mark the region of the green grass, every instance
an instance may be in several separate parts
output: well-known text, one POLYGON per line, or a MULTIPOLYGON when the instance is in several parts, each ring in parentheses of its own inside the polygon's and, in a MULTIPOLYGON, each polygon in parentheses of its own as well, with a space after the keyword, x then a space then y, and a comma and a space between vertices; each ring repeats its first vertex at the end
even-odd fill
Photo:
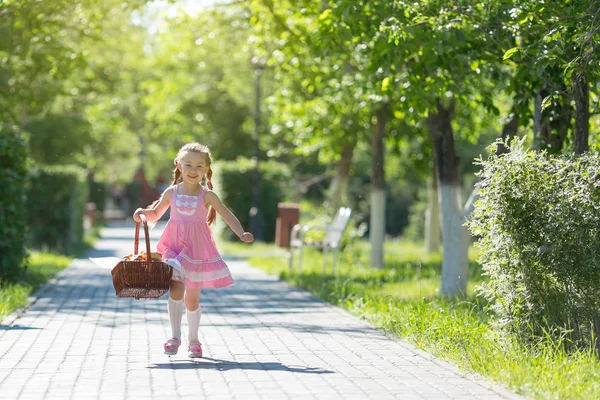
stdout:
MULTIPOLYGON (((3 283, 0 287, 0 322, 6 316, 18 309, 23 308, 28 306, 28 297, 59 272, 67 267, 73 259, 73 257, 45 252, 35 251, 30 251, 27 268, 18 279, 10 283, 3 283)), ((99 236, 102 226, 98 224, 90 233, 78 247, 75 251, 76 256, 84 254, 92 247, 99 236)))
POLYGON ((32 252, 31 251, 27 270, 16 282, 2 285, 0 289, 0 320, 5 316, 20 308, 26 307, 28 297, 57 273, 67 267, 73 259, 70 257, 46 253, 32 252))
POLYGON ((240 241, 227 241, 215 236, 215 240, 220 253, 226 256, 240 258, 247 258, 255 256, 262 256, 267 258, 272 257, 285 257, 287 253, 285 249, 282 249, 270 244, 266 244, 261 242, 257 242, 250 244, 244 243, 240 241))
POLYGON ((287 256, 281 249, 263 244, 249 246, 236 244, 225 245, 223 253, 234 252, 249 257, 250 263, 355 314, 369 321, 374 325, 399 336, 422 349, 456 364, 464 370, 480 373, 528 397, 546 399, 581 399, 600 398, 600 361, 590 352, 566 353, 560 343, 555 343, 548 339, 532 345, 525 345, 511 335, 496 330, 485 300, 476 296, 476 287, 484 281, 480 267, 475 261, 476 251, 470 253, 469 283, 467 297, 450 301, 439 296, 441 260, 440 255, 427 255, 418 244, 394 241, 386 242, 385 261, 386 268, 379 270, 370 268, 368 264, 368 243, 358 243, 346 249, 339 259, 337 273, 323 272, 322 255, 314 249, 306 250, 302 271, 289 272, 287 256))

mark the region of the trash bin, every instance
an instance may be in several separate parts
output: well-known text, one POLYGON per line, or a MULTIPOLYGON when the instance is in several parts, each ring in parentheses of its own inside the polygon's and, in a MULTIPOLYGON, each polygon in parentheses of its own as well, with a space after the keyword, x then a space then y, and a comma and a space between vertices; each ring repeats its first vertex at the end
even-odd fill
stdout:
POLYGON ((299 224, 299 204, 289 203, 278 203, 278 217, 276 220, 276 245, 280 247, 290 248, 290 233, 294 225, 299 224))

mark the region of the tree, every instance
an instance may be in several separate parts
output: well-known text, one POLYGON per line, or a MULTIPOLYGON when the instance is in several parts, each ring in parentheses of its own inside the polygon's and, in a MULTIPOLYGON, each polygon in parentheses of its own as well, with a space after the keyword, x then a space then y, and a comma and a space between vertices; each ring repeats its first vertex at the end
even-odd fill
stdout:
POLYGON ((166 153, 153 155, 153 159, 163 159, 165 167, 170 164, 167 160, 174 157, 174 151, 183 143, 189 141, 201 141, 210 147, 216 159, 232 160, 239 156, 253 157, 252 132, 252 110, 254 106, 254 73, 250 62, 251 52, 248 46, 249 32, 248 22, 243 8, 233 5, 206 9, 194 15, 187 15, 181 10, 175 15, 165 19, 164 24, 149 44, 149 74, 142 84, 146 93, 141 101, 148 108, 147 119, 155 128, 151 140, 163 143, 162 147, 172 149, 166 153))
MULTIPOLYGON (((510 33, 503 32, 494 22, 495 9, 476 2, 463 2, 456 4, 433 2, 422 2, 407 4, 401 2, 365 1, 354 2, 340 0, 329 2, 337 34, 350 34, 365 52, 364 58, 369 60, 367 71, 376 76, 377 71, 383 71, 380 81, 381 87, 390 88, 401 101, 391 103, 394 114, 417 124, 426 123, 433 147, 439 188, 444 242, 444 256, 442 278, 442 294, 455 295, 466 291, 467 237, 463 224, 470 202, 464 210, 460 199, 461 178, 455 143, 454 121, 457 110, 478 110, 482 106, 492 115, 500 114, 494 98, 505 86, 513 70, 502 62, 501 57, 506 49, 505 41, 514 39, 510 33), (492 42, 491 37, 501 38, 492 42), (422 115, 428 115, 424 122, 422 115)), ((517 132, 519 116, 515 107, 507 121, 503 135, 510 137, 517 132)), ((472 136, 477 137, 478 131, 473 131, 472 136)))
MULTIPOLYGON (((85 49, 78 44, 91 36, 96 38, 100 35, 105 15, 116 10, 120 11, 124 7, 114 7, 116 1, 108 1, 101 4, 90 0, 67 1, 59 0, 50 2, 17 0, 0 4, 0 77, 0 118, 23 127, 31 117, 46 112, 57 96, 67 94, 64 84, 74 70, 81 69, 85 64, 85 49)), ((136 0, 128 3, 124 10, 131 10, 146 3, 140 0, 136 0)), ((69 95, 75 96, 76 92, 69 95)))
POLYGON ((38 163, 74 163, 84 165, 90 172, 109 169, 116 159, 121 160, 119 172, 123 171, 123 160, 131 158, 131 147, 121 120, 117 118, 110 124, 111 114, 102 106, 120 103, 125 91, 119 70, 123 59, 139 50, 137 60, 144 45, 139 46, 140 30, 131 24, 131 13, 145 5, 145 1, 137 0, 126 4, 113 0, 100 2, 84 0, 69 2, 60 0, 51 2, 34 2, 17 0, 3 3, 0 7, 0 28, 2 35, 0 44, 0 107, 0 120, 8 121, 29 131, 31 152, 38 163), (97 115, 93 111, 102 109, 97 115), (101 125, 111 125, 105 129, 101 125))
POLYGON ((569 1, 556 3, 549 7, 542 3, 498 1, 497 8, 501 16, 498 20, 506 31, 511 32, 514 38, 514 45, 507 49, 504 58, 512 61, 516 64, 521 76, 526 75, 536 96, 534 116, 534 132, 538 143, 538 147, 560 152, 568 138, 568 133, 572 131, 573 150, 579 155, 589 149, 589 91, 590 83, 598 79, 600 71, 598 64, 599 59, 600 27, 599 17, 600 5, 595 1, 569 1), (575 109, 570 105, 575 102, 575 109), (572 123, 573 116, 575 121, 574 127, 572 123))
POLYGON ((390 99, 395 94, 389 88, 381 85, 380 76, 382 72, 372 75, 374 69, 362 48, 363 44, 358 42, 337 27, 327 2, 323 1, 279 2, 276 11, 271 0, 258 0, 251 3, 258 14, 256 20, 259 29, 263 30, 267 48, 274 49, 274 64, 281 70, 278 93, 275 110, 286 110, 280 119, 296 121, 286 133, 302 153, 317 150, 329 159, 333 151, 337 158, 343 156, 339 162, 338 175, 334 181, 334 190, 338 190, 338 182, 346 182, 353 150, 357 142, 366 141, 371 142, 372 162, 370 222, 371 252, 371 265, 383 268, 383 251, 385 232, 385 143, 390 127, 391 114, 390 99))

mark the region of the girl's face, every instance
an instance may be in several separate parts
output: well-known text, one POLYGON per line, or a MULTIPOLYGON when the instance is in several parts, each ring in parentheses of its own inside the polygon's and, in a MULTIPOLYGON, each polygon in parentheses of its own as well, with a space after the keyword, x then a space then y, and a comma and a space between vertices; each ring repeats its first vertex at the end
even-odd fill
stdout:
POLYGON ((191 184, 199 183, 208 171, 209 167, 207 157, 202 153, 192 151, 188 151, 181 159, 179 162, 178 167, 181 171, 184 182, 191 184))

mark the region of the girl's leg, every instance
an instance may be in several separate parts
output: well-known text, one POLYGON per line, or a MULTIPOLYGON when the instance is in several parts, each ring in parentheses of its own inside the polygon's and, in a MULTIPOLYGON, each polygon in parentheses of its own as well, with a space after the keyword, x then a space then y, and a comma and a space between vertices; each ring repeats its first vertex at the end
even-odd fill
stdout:
POLYGON ((171 281, 168 303, 168 312, 172 333, 172 339, 169 339, 164 345, 164 351, 168 354, 176 354, 181 340, 181 322, 183 313, 184 301, 183 299, 185 290, 183 282, 171 281))
POLYGON ((188 341, 189 345, 188 348, 190 357, 202 357, 202 350, 199 343, 198 333, 201 314, 201 308, 199 303, 200 289, 186 289, 184 299, 187 310, 187 319, 189 332, 188 335, 188 341))
POLYGON ((183 282, 177 281, 172 280, 170 283, 170 298, 174 299, 175 300, 183 300, 185 291, 185 287, 183 282))
POLYGON ((200 298, 200 289, 191 289, 187 288, 189 289, 185 289, 184 299, 186 308, 188 311, 192 312, 199 308, 200 298))

